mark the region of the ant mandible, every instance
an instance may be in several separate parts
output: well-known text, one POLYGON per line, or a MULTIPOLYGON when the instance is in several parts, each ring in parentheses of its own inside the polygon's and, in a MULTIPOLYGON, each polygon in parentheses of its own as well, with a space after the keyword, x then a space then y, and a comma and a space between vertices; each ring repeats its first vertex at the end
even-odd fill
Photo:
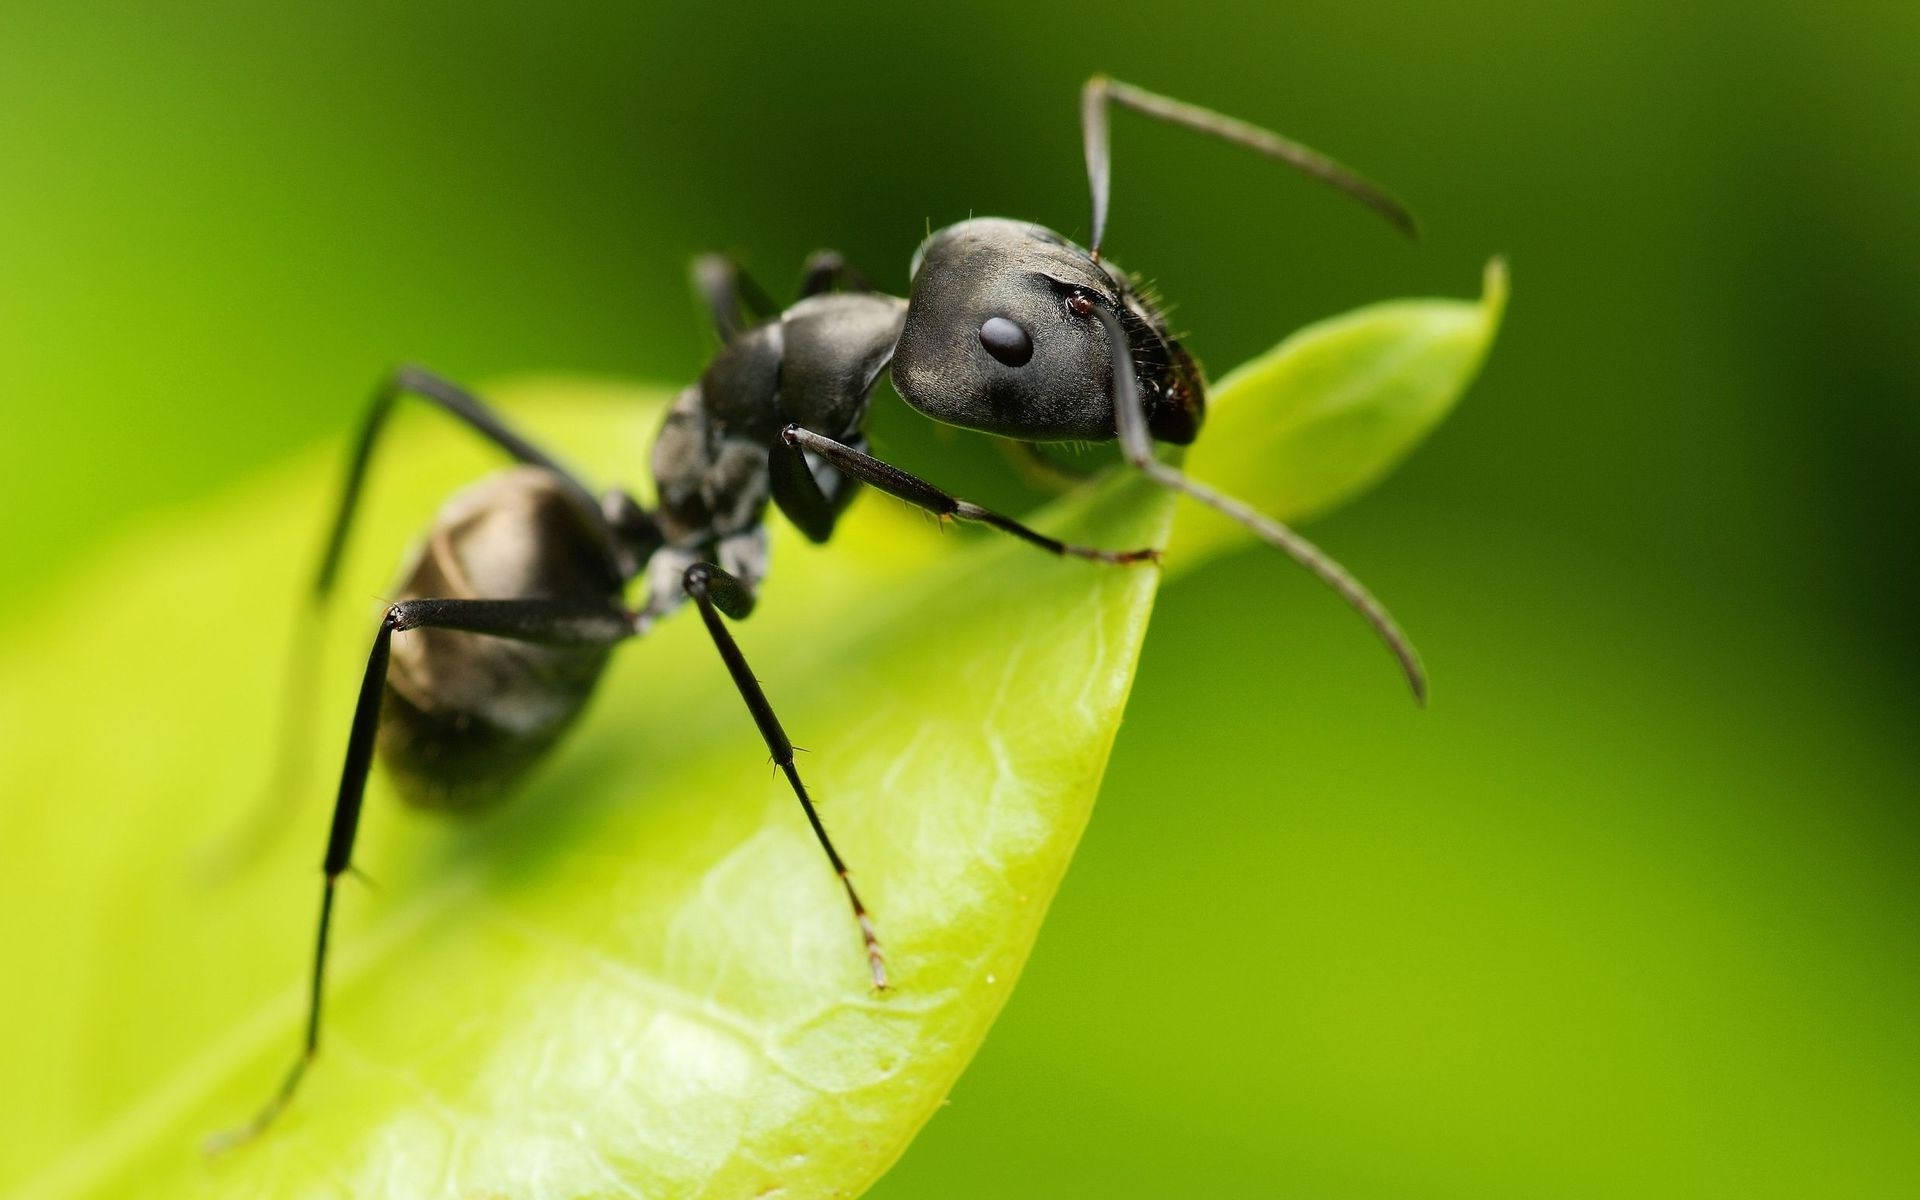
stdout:
POLYGON ((689 599, 844 888, 864 945, 874 988, 888 987, 878 933, 795 768, 794 747, 724 620, 749 617, 769 562, 764 514, 770 499, 810 541, 825 542, 862 482, 939 516, 986 524, 1055 554, 1109 564, 1152 563, 1159 551, 1073 546, 948 492, 867 454, 862 432, 871 394, 884 373, 907 404, 937 421, 1024 442, 1118 440, 1126 461, 1155 481, 1222 512, 1304 565, 1358 610, 1397 657, 1417 700, 1424 700, 1425 678, 1414 650, 1381 604, 1340 565, 1284 525, 1158 461, 1153 443, 1190 444, 1202 427, 1206 392, 1200 370, 1135 281, 1100 256, 1109 200, 1109 107, 1115 105, 1245 146, 1340 188, 1412 235, 1411 215, 1376 185, 1307 147, 1224 115, 1096 75, 1083 87, 1081 113, 1092 204, 1090 249, 1034 223, 975 218, 930 233, 912 256, 907 299, 878 293, 832 252, 810 258, 797 302, 780 311, 737 265, 719 256, 698 259, 693 274, 724 344, 698 381, 677 396, 651 450, 657 502, 650 512, 624 491, 595 492, 466 390, 415 366, 395 370, 376 391, 354 447, 311 597, 318 605, 333 587, 370 458, 389 414, 402 395, 426 401, 507 452, 519 465, 462 490, 442 508, 378 628, 360 688, 322 867, 324 879, 302 1050, 278 1090, 246 1126, 213 1139, 219 1148, 262 1132, 287 1105, 317 1051, 335 883, 350 865, 369 769, 377 750, 405 800, 427 808, 472 809, 503 793, 552 746, 583 709, 613 650, 689 599), (644 604, 628 608, 626 587, 644 576, 644 604))

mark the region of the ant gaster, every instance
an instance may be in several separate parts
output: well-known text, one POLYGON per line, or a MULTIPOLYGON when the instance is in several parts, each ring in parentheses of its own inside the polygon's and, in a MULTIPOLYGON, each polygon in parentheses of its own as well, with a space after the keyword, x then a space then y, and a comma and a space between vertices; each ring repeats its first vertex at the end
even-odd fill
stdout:
POLYGON ((398 398, 422 399, 498 446, 520 464, 461 491, 441 511, 378 628, 361 685, 322 867, 324 880, 302 1049, 279 1089, 249 1124, 213 1140, 229 1146, 259 1133, 287 1106, 318 1047, 329 931, 338 876, 349 869, 369 769, 377 750, 404 799, 429 808, 472 809, 501 794, 547 751, 580 713, 615 647, 690 600, 845 891, 877 990, 888 985, 877 931, 795 768, 794 748, 725 622, 749 617, 768 564, 765 510, 771 500, 808 539, 824 543, 861 483, 944 517, 983 523, 1056 554, 1110 564, 1150 563, 1158 550, 1073 546, 952 494, 867 454, 862 432, 871 393, 886 373, 905 402, 934 420, 1023 442, 1118 440, 1127 462, 1156 481, 1227 514, 1313 571, 1361 613, 1397 656, 1418 700, 1425 681, 1413 649, 1381 605, 1339 565, 1286 527, 1157 460, 1154 442, 1191 443, 1205 417, 1205 382, 1158 307, 1100 253, 1109 200, 1108 112, 1112 104, 1222 138, 1291 165, 1346 191, 1412 234, 1411 216, 1381 189, 1309 148, 1225 116, 1096 75, 1083 89, 1081 114, 1092 201, 1090 249, 1033 223, 975 218, 932 232, 913 254, 909 297, 881 295, 831 252, 809 260, 798 301, 782 311, 731 261, 701 258, 693 273, 724 344, 698 380, 678 395, 651 450, 658 504, 650 512, 620 489, 599 495, 464 389, 419 368, 399 368, 376 391, 353 451, 312 594, 316 604, 331 592, 372 451, 398 398), (628 584, 644 578, 644 603, 627 607, 628 584))

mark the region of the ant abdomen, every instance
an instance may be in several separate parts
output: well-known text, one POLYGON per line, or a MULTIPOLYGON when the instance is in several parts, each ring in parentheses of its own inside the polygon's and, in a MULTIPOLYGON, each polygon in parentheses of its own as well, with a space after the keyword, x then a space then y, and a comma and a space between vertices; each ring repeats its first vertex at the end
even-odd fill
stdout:
MULTIPOLYGON (((393 641, 378 743, 390 776, 407 802, 428 809, 476 808, 504 793, 558 740, 586 704, 610 654, 610 646, 541 644, 451 629, 418 627, 393 641)), ((416 557, 404 570, 397 600, 425 598, 508 600, 528 599, 620 603, 622 584, 601 528, 556 475, 534 466, 494 474, 455 495, 440 511, 416 557)))

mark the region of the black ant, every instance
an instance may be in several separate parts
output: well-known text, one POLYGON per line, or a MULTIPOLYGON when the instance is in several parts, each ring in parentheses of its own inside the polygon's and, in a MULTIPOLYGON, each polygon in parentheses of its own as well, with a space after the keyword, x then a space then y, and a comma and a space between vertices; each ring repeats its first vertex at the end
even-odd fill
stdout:
POLYGON ((1411 215, 1377 186, 1309 148, 1223 115, 1096 75, 1083 87, 1081 112, 1092 201, 1090 249, 1038 225, 998 218, 974 218, 931 233, 912 256, 910 297, 882 295, 831 252, 808 260, 798 301, 782 310, 731 260, 703 257, 693 272, 724 344, 700 378, 677 397, 652 448, 658 505, 649 512, 623 490, 596 493, 467 391, 421 368, 401 367, 378 387, 354 448, 312 593, 316 604, 331 592, 374 444, 398 398, 427 401, 507 452, 520 465, 466 488, 443 507, 378 629, 360 689, 323 863, 324 880, 303 1048, 277 1092, 247 1126, 214 1139, 223 1147, 260 1133, 287 1106, 318 1047, 329 930, 338 876, 349 869, 368 773, 377 749, 404 799, 427 808, 472 809, 503 793, 550 748, 582 710, 615 647, 690 600, 846 892, 877 990, 888 983, 877 931, 796 770, 793 746, 724 620, 749 617, 768 564, 765 512, 769 499, 812 541, 825 542, 862 482, 942 517, 983 523, 1058 555, 1117 565, 1155 562, 1158 550, 1073 546, 938 488, 866 453, 862 430, 871 394, 885 373, 910 406, 938 421, 1023 442, 1118 440, 1127 461, 1152 479, 1225 513, 1314 572, 1362 614, 1397 657, 1418 701, 1425 679, 1412 647, 1383 607, 1337 563, 1288 528, 1157 460, 1153 443, 1190 444, 1205 416, 1205 381, 1155 304, 1100 253, 1109 200, 1109 105, 1117 105, 1250 148, 1338 187, 1413 234, 1411 215), (644 604, 626 606, 628 584, 644 577, 644 604))

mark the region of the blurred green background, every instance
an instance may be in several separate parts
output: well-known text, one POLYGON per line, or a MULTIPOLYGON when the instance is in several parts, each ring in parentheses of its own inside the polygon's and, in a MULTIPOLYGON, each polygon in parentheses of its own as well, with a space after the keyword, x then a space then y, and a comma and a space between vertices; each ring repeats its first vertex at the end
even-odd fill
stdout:
MULTIPOLYGON (((697 372, 710 344, 683 277, 693 252, 731 248, 778 286, 811 248, 831 244, 896 289, 922 232, 970 213, 1010 213, 1085 232, 1074 89, 1095 69, 1283 129, 1390 182, 1423 216, 1429 236, 1411 248, 1335 196, 1226 149, 1121 117, 1111 252, 1158 282, 1216 375, 1312 317, 1394 294, 1473 294, 1486 255, 1510 255, 1516 298, 1487 372, 1456 417, 1387 486, 1313 531, 1391 603, 1427 654, 1436 698, 1418 714, 1365 631, 1296 568, 1248 551, 1164 593, 1099 811, 1022 985, 973 1068, 876 1196, 1910 1195, 1920 1192, 1916 849, 1920 450, 1919 10, 1911 4, 1345 5, 828 6, 782 13, 605 4, 535 13, 501 5, 160 6, 10 1, 0 13, 0 635, 17 639, 39 593, 142 514, 210 493, 348 425, 383 365, 411 357, 465 380, 554 368, 679 382, 697 372)), ((883 402, 880 448, 989 502, 1024 503, 1004 464, 883 402)))

